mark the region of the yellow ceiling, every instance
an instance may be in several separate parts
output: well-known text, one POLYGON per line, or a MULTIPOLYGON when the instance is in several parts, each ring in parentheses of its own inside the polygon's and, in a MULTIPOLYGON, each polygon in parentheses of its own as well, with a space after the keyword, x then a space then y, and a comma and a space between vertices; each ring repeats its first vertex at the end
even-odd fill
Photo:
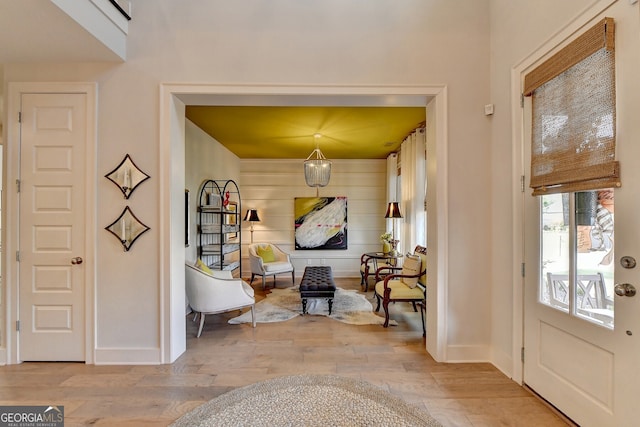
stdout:
POLYGON ((240 158, 284 158, 303 159, 308 157, 315 147, 314 134, 320 133, 319 146, 324 155, 330 159, 382 159, 392 152, 397 151, 403 139, 417 127, 425 122, 425 107, 311 107, 305 106, 281 107, 225 106, 186 106, 186 117, 240 158))

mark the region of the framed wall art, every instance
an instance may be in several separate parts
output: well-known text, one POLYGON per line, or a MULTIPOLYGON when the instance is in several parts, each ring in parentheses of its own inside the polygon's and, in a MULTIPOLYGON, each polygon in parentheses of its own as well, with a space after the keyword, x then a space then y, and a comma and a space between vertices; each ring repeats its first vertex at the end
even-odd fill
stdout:
POLYGON ((347 249, 347 197, 301 197, 294 199, 294 216, 295 250, 315 249, 347 249))
POLYGON ((237 202, 228 202, 227 207, 226 205, 225 211, 230 213, 226 213, 226 219, 225 224, 232 226, 237 230, 233 233, 227 234, 227 239, 232 240, 237 239, 238 235, 237 231, 238 221, 238 206, 237 202))

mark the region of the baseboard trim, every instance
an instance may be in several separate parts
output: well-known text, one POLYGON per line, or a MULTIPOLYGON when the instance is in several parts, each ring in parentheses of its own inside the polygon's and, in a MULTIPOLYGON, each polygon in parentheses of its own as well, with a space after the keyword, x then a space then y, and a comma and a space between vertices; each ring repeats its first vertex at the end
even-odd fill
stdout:
POLYGON ((129 348, 100 348, 95 350, 95 365, 156 365, 161 364, 161 353, 159 348, 139 348, 135 349, 129 348))
POLYGON ((489 356, 490 352, 489 346, 485 345, 451 345, 447 346, 446 355, 446 363, 485 363, 490 362, 489 356))
POLYGON ((513 364, 514 362, 512 356, 504 352, 493 352, 492 354, 491 363, 504 374, 509 378, 513 378, 513 364))

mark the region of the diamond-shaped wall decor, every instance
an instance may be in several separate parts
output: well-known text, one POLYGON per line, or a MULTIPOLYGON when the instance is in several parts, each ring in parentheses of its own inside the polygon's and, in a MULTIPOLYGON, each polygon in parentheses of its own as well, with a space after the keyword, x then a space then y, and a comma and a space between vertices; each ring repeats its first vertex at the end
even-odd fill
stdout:
POLYGON ((138 220, 127 205, 120 216, 111 224, 104 228, 112 233, 120 241, 123 246, 125 251, 128 251, 138 237, 150 229, 150 228, 138 220))
POLYGON ((144 181, 151 177, 137 167, 128 154, 125 157, 122 161, 116 168, 104 176, 107 178, 119 187, 127 200, 137 186, 144 181))

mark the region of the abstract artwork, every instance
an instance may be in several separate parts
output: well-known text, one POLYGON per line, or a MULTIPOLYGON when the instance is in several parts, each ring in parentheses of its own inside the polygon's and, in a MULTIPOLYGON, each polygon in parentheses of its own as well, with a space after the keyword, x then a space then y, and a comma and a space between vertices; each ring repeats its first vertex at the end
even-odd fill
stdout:
POLYGON ((295 233, 295 246, 296 250, 317 249, 347 249, 347 197, 301 197, 294 200, 295 233))

